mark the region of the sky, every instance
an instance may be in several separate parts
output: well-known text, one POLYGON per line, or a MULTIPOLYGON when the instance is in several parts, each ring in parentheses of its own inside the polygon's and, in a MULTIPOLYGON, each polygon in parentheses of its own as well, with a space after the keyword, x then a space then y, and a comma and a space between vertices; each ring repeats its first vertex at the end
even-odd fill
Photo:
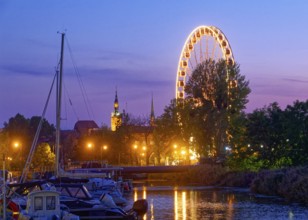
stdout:
MULTIPOLYGON (((247 113, 277 101, 282 109, 296 100, 306 101, 308 92, 308 1, 294 0, 260 0, 256 1, 236 0, 231 1, 183 0, 133 0, 129 1, 119 0, 44 0, 0 0, 0 127, 18 112, 28 118, 42 115, 60 54, 61 35, 57 32, 66 32, 66 44, 64 52, 64 88, 62 106, 62 129, 73 129, 76 120, 94 120, 99 126, 104 125, 110 126, 110 116, 113 109, 113 103, 117 89, 121 112, 124 109, 135 116, 146 117, 150 114, 152 93, 154 101, 155 115, 159 116, 174 97, 178 62, 181 51, 187 37, 194 28, 201 25, 215 26, 223 31, 231 45, 235 60, 240 66, 241 73, 249 81, 252 92, 249 96, 249 102, 246 107, 247 113), (82 86, 86 92, 88 111, 77 78, 81 79, 82 86), (79 71, 74 71, 74 66, 79 71)), ((55 124, 55 92, 53 92, 46 115, 48 122, 55 124)))

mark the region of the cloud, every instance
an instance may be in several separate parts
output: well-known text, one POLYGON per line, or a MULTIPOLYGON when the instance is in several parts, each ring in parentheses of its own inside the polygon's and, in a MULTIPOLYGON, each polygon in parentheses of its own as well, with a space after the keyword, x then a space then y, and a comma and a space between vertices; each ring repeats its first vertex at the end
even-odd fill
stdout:
POLYGON ((308 80, 301 80, 297 79, 283 78, 284 81, 292 82, 303 83, 308 83, 308 80))
POLYGON ((2 72, 6 72, 11 73, 15 75, 24 75, 41 76, 45 76, 43 75, 50 76, 48 72, 42 68, 38 66, 32 65, 10 64, 12 65, 1 65, 0 67, 0 71, 2 72))
POLYGON ((56 45, 48 43, 45 41, 38 40, 33 38, 26 38, 25 41, 25 45, 32 46, 30 45, 37 46, 41 49, 43 48, 54 49, 56 45))

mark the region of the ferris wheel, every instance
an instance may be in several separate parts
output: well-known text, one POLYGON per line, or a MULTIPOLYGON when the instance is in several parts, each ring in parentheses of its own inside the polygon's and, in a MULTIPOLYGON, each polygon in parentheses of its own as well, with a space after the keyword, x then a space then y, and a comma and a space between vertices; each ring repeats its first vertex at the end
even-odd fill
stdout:
POLYGON ((199 63, 209 59, 214 60, 224 59, 228 64, 234 64, 234 60, 232 51, 229 43, 226 37, 221 30, 216 27, 212 26, 199 26, 192 31, 186 40, 181 52, 178 65, 176 81, 176 99, 184 99, 185 97, 184 87, 190 76, 199 63))

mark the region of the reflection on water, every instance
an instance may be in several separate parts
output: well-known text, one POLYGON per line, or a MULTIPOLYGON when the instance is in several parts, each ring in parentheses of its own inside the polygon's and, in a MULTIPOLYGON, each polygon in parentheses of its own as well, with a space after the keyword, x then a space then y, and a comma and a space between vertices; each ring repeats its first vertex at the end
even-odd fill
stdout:
POLYGON ((149 187, 135 187, 133 195, 128 198, 131 204, 138 199, 146 198, 149 204, 148 214, 142 219, 147 220, 162 220, 183 220, 206 219, 220 220, 223 219, 255 219, 259 220, 264 219, 285 219, 289 220, 302 219, 308 219, 308 208, 297 205, 287 205, 277 198, 269 197, 256 197, 248 193, 248 190, 240 190, 233 188, 226 188, 218 189, 206 187, 149 187))

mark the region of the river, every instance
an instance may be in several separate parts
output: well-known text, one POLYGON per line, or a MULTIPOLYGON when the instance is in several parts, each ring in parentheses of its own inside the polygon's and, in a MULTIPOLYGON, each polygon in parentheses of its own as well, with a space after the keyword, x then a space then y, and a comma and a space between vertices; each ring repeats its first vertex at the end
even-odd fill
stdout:
POLYGON ((297 219, 308 220, 308 208, 297 204, 286 204, 282 199, 275 197, 269 197, 251 194, 248 189, 234 188, 195 187, 180 187, 158 186, 150 187, 142 186, 140 187, 134 187, 133 193, 126 196, 131 206, 134 200, 143 198, 147 199, 149 205, 147 215, 142 219, 147 220, 199 220, 203 219, 220 220, 229 220, 233 219, 242 220, 247 219, 252 220, 281 219, 293 220, 297 219))

